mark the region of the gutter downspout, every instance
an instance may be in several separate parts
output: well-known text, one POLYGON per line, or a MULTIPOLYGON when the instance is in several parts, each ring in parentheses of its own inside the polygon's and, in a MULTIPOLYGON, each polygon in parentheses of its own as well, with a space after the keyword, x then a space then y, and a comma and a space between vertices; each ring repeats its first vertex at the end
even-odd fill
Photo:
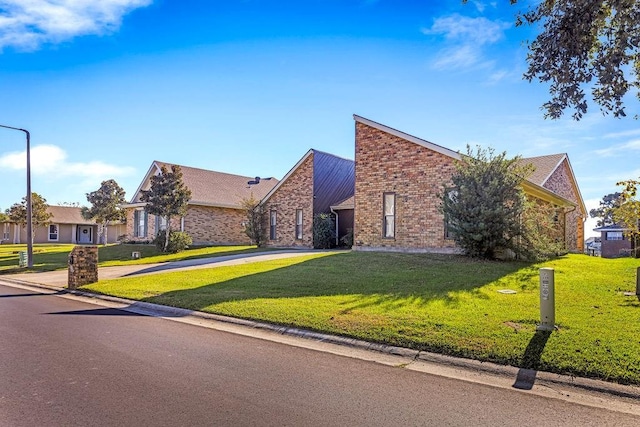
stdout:
POLYGON ((334 210, 332 207, 330 207, 330 211, 334 214, 336 219, 335 242, 336 246, 338 246, 339 242, 339 219, 338 215, 334 210))

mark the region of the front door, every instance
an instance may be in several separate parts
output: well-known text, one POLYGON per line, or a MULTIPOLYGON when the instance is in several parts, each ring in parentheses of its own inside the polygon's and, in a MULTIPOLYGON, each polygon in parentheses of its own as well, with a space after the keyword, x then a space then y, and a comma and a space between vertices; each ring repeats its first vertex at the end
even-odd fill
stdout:
POLYGON ((79 226, 78 228, 78 232, 79 236, 78 241, 81 244, 90 244, 93 242, 92 235, 92 227, 88 226, 79 226))

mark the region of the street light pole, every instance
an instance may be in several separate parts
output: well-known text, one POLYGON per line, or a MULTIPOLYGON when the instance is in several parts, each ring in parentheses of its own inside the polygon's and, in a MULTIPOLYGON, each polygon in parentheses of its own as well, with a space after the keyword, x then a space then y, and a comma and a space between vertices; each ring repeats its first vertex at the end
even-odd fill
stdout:
POLYGON ((30 134, 28 130, 4 125, 0 125, 1 128, 5 128, 24 132, 26 135, 26 159, 27 189, 27 231, 27 262, 28 268, 33 268, 33 240, 32 217, 32 200, 31 183, 30 160, 30 134))

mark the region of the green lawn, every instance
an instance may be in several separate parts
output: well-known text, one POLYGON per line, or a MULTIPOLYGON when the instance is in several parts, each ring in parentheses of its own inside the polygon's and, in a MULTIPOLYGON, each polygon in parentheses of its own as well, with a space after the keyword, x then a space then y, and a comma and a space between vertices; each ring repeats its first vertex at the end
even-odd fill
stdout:
MULTIPOLYGON (((99 267, 133 264, 146 264, 200 258, 258 251, 255 246, 228 246, 194 247, 176 254, 165 254, 158 251, 154 245, 144 244, 115 244, 117 245, 99 246, 99 267), (141 252, 141 258, 136 260, 132 259, 131 255, 133 251, 141 252)), ((33 269, 18 268, 19 257, 18 252, 27 250, 26 245, 0 245, 0 274, 27 272, 50 271, 68 268, 68 254, 75 245, 36 244, 33 248, 33 257, 34 265, 33 269)))
POLYGON ((133 299, 332 333, 372 341, 554 372, 599 378, 618 382, 640 384, 640 304, 635 296, 624 296, 623 291, 635 291, 635 273, 640 261, 633 259, 608 260, 580 255, 569 255, 550 262, 536 264, 474 261, 463 257, 414 254, 343 252, 232 266, 103 281, 86 287, 87 290, 133 299), (556 281, 556 322, 559 328, 551 334, 535 331, 539 319, 539 282, 538 269, 543 266, 554 268, 556 281), (516 290, 516 294, 499 294, 502 289, 516 290))

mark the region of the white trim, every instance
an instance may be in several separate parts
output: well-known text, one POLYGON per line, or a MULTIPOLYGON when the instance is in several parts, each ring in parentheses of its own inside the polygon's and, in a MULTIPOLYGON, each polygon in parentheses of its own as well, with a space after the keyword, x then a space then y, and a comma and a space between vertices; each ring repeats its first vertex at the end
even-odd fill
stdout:
POLYGON ((462 155, 458 152, 449 149, 433 143, 414 136, 370 120, 354 114, 353 117, 355 121, 377 129, 387 133, 422 146, 431 150, 452 158, 458 160, 462 160, 462 155))
POLYGON ((133 196, 130 200, 131 200, 130 204, 137 204, 140 202, 134 202, 144 186, 150 179, 154 170, 154 165, 155 167, 155 171, 157 172, 161 170, 160 166, 158 165, 158 161, 153 161, 148 171, 145 175, 139 186, 133 196))
POLYGON ((52 223, 47 225, 47 241, 52 242, 58 242, 60 238, 60 228, 58 224, 52 223), (54 226, 56 231, 57 232, 53 233, 51 233, 51 227, 54 226), (52 239, 50 235, 55 234, 56 238, 52 239))

